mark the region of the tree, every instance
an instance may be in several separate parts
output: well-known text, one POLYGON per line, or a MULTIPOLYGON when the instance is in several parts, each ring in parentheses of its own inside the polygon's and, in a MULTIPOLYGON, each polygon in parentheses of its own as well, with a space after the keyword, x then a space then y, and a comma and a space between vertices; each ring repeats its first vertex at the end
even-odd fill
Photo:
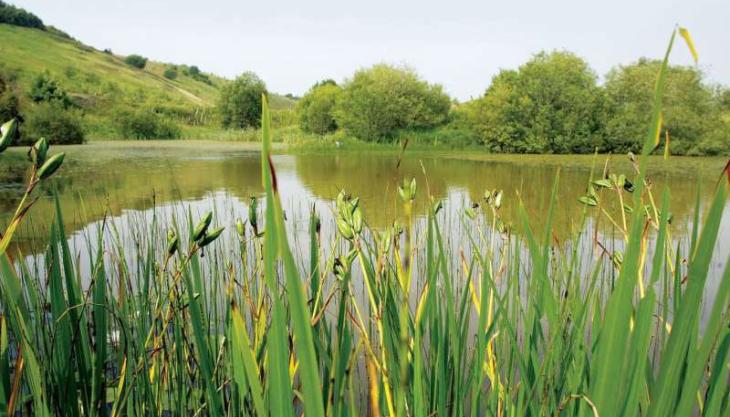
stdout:
POLYGON ((337 98, 341 92, 341 88, 333 83, 327 83, 325 84, 317 83, 297 102, 297 112, 302 130, 308 132, 322 135, 337 130, 337 124, 334 115, 334 111, 337 98))
POLYGON ((233 81, 227 84, 222 87, 218 106, 223 127, 228 128, 236 128, 259 127, 261 120, 262 95, 267 92, 265 83, 254 72, 245 72, 233 81))
POLYGON ((374 141, 391 139, 401 129, 422 129, 431 128, 445 123, 452 102, 439 85, 431 85, 424 81, 411 69, 380 64, 367 69, 359 70, 344 85, 334 113, 337 124, 350 134, 363 140, 374 141))
POLYGON ((8 121, 19 116, 19 105, 18 98, 14 91, 12 80, 4 71, 0 71, 0 120, 8 121))
POLYGON ((597 146, 602 146, 604 99, 601 89, 597 86, 595 74, 584 60, 569 52, 541 52, 516 70, 504 70, 494 77, 484 96, 468 104, 464 110, 467 122, 477 133, 485 145, 496 152, 542 153, 581 153, 590 152, 597 146))
MULTIPOLYGON (((670 66, 668 70, 662 105, 663 124, 662 139, 668 130, 670 141, 670 149, 673 153, 684 154, 722 153, 728 151, 728 135, 721 132, 720 108, 710 88, 703 83, 703 74, 694 67, 670 66)), ((647 133, 650 121, 656 79, 661 63, 655 60, 641 59, 634 64, 613 68, 607 76, 605 86, 608 99, 610 116, 607 123, 607 131, 609 150, 617 152, 640 151, 647 133)))
POLYGON ((22 141, 29 144, 43 137, 47 139, 50 144, 79 144, 84 142, 84 130, 81 116, 76 111, 66 109, 57 101, 43 102, 35 105, 33 109, 27 116, 26 121, 23 125, 22 136, 22 141))
POLYGON ((45 28, 41 19, 35 15, 23 9, 8 4, 0 0, 0 23, 3 23, 18 26, 41 29, 45 28))
POLYGON ((140 69, 144 69, 148 60, 147 58, 136 54, 131 54, 133 55, 128 55, 124 60, 125 63, 133 67, 140 69))
POLYGON ((69 106, 71 102, 67 94, 60 86, 56 80, 48 72, 44 72, 37 75, 34 79, 31 85, 29 94, 32 101, 36 103, 47 102, 54 102, 59 104, 65 108, 69 106))

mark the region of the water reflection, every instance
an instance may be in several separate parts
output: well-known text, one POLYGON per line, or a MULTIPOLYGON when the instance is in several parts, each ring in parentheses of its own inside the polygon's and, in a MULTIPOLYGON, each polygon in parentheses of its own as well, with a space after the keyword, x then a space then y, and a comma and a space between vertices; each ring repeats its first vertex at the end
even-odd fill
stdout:
MULTIPOLYGON (((477 160, 479 155, 446 155, 407 153, 400 163, 396 153, 334 153, 278 155, 274 158, 284 205, 289 213, 306 221, 308 207, 315 203, 326 206, 342 188, 361 199, 366 218, 371 227, 381 228, 398 219, 399 203, 396 186, 404 178, 416 177, 419 188, 416 204, 416 214, 424 214, 428 205, 426 187, 436 199, 443 199, 449 209, 455 212, 482 199, 485 189, 501 189, 505 191, 503 215, 508 222, 516 221, 519 199, 523 200, 534 229, 542 227, 550 193, 556 174, 560 169, 559 199, 554 221, 556 238, 566 238, 584 209, 576 200, 585 191, 593 158, 568 156, 504 156, 477 160)), ((146 143, 105 143, 65 148, 67 162, 54 184, 58 190, 68 232, 78 231, 105 216, 118 216, 128 210, 140 211, 171 203, 201 201, 214 195, 243 207, 249 196, 262 194, 259 154, 254 150, 234 144, 164 143, 146 143)), ((709 191, 701 193, 700 203, 706 206, 723 163, 722 159, 697 159, 675 158, 667 162, 653 160, 651 170, 655 190, 661 190, 665 183, 671 186, 671 204, 676 233, 682 233, 692 217, 698 186, 709 191)), ((47 226, 54 213, 51 188, 47 187, 15 241, 25 253, 40 251, 47 238, 47 226)), ((0 192, 0 218, 4 224, 20 198, 20 187, 5 187, 0 192)), ((614 157, 609 171, 631 175, 631 167, 624 158, 614 157)), ((611 233, 614 226, 604 221, 595 226, 611 233)), ((722 245, 727 246, 728 233, 721 233, 722 245)), ((598 170, 603 170, 601 158, 598 170)))

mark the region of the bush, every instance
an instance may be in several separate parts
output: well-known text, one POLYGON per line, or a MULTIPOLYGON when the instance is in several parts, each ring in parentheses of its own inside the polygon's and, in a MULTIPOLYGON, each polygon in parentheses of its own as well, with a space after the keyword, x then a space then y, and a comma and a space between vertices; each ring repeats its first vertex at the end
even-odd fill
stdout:
POLYGON ((0 23, 3 23, 17 26, 35 28, 40 29, 44 29, 44 25, 41 19, 35 15, 23 9, 8 4, 0 0, 0 23))
POLYGON ((123 139, 175 139, 180 137, 181 133, 180 127, 172 121, 150 110, 122 110, 117 112, 115 119, 117 132, 123 139))
POLYGON ((297 111, 299 119, 299 124, 303 131, 322 135, 337 130, 337 124, 334 115, 334 111, 337 98, 341 92, 341 88, 335 84, 323 84, 321 85, 316 85, 305 94, 297 103, 297 111))
POLYGON ((19 116, 19 105, 18 98, 13 89, 13 85, 9 77, 0 71, 0 120, 4 121, 8 121, 19 116))
POLYGON ((603 136, 604 95, 596 82, 596 76, 585 61, 570 52, 541 52, 516 70, 504 70, 494 77, 490 86, 483 97, 468 104, 462 110, 468 125, 479 135, 486 146, 495 152, 542 153, 584 153, 593 151, 596 146, 602 146, 603 136))
POLYGON ((75 110, 71 110, 64 108, 59 102, 45 102, 34 106, 31 112, 26 115, 25 122, 22 127, 21 141, 28 144, 32 143, 42 137, 46 138, 50 144, 79 144, 84 142, 84 130, 81 115, 75 110))
POLYGON ((169 67, 167 68, 166 68, 163 74, 164 77, 168 79, 173 80, 177 78, 178 74, 177 70, 175 68, 169 67))
POLYGON ((262 94, 266 94, 266 85, 254 72, 245 72, 233 81, 225 85, 221 90, 218 108, 221 116, 221 120, 223 127, 240 129, 250 127, 260 127, 262 100, 262 94))
POLYGON ((127 56, 124 60, 125 63, 133 67, 140 69, 144 69, 148 60, 148 59, 142 56, 134 54, 127 56))
POLYGON ((380 64, 367 69, 357 71, 353 77, 345 83, 334 112, 336 123, 348 133, 362 140, 375 141, 392 138, 395 133, 402 129, 420 129, 431 128, 445 123, 452 102, 439 85, 431 85, 420 79, 412 69, 400 68, 384 64, 380 64))
POLYGON ((43 72, 36 76, 31 85, 29 95, 32 101, 36 103, 40 103, 44 102, 51 103, 56 103, 66 108, 71 104, 70 100, 66 92, 61 88, 56 80, 52 78, 48 72, 43 72))
POLYGON ((203 82, 212 86, 212 82, 209 77, 200 70, 198 66, 193 65, 188 67, 183 67, 183 73, 188 76, 196 80, 203 82))
MULTIPOLYGON (((662 107, 663 123, 662 138, 667 130, 670 137, 670 151, 679 154, 691 154, 722 153, 723 140, 721 130, 721 105, 711 89, 703 83, 703 74, 693 67, 670 66, 667 75, 662 107)), ((654 60, 642 59, 633 64, 617 67, 608 73, 605 85, 609 106, 609 116, 607 130, 609 150, 616 152, 640 151, 647 133, 647 127, 650 122, 656 76, 662 63, 654 60)))

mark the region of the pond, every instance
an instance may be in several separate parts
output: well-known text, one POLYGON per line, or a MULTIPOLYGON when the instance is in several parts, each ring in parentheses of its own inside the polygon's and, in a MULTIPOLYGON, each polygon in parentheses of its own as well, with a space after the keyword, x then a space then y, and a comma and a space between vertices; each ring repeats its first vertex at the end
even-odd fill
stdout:
MULTIPOLYGON (((400 204, 397 198, 397 185, 405 178, 416 178, 418 189, 415 210, 417 215, 424 216, 428 206, 427 192, 443 202, 447 212, 455 219, 447 223, 457 225, 465 208, 482 202, 485 190, 504 190, 502 214, 507 223, 518 223, 518 206, 523 202, 534 230, 541 230, 554 181, 559 172, 558 197, 553 231, 557 243, 570 237, 579 224, 584 208, 577 200, 585 192, 593 166, 599 177, 604 171, 633 177, 633 168, 627 156, 559 155, 491 155, 473 152, 407 151, 403 154, 387 151, 325 151, 310 153, 280 151, 273 157, 285 212, 293 230, 306 231, 309 213, 313 205, 324 219, 330 217, 334 199, 342 188, 360 199, 366 220, 375 229, 386 227, 399 219, 400 204)), ((174 207, 190 210, 194 217, 214 206, 223 213, 217 219, 221 225, 232 226, 238 217, 245 220, 250 197, 262 195, 259 145, 254 143, 196 142, 94 142, 81 146, 54 146, 52 152, 67 152, 66 162, 52 184, 41 191, 41 197, 15 239, 14 247, 26 254, 41 252, 48 237, 48 225, 54 216, 52 189, 57 187, 68 235, 88 236, 88 228, 105 217, 122 221, 151 213, 153 208, 174 207)), ((708 204, 725 162, 721 158, 651 157, 648 173, 657 199, 665 185, 669 185, 674 238, 683 240, 689 233, 698 196, 702 210, 708 204)), ((4 177, 0 193, 0 224, 5 225, 22 195, 20 168, 28 165, 16 163, 11 174, 9 160, 14 157, 16 161, 23 150, 14 149, 0 158, 0 178, 4 177)), ((716 275, 730 252, 729 214, 730 204, 726 204, 725 216, 712 269, 716 275)), ((601 233, 613 237, 618 228, 606 219, 594 224, 601 233)))

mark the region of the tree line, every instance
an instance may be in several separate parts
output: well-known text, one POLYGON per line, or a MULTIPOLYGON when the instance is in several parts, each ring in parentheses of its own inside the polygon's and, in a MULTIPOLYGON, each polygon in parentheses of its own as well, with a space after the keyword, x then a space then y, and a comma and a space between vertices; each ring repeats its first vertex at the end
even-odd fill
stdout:
MULTIPOLYGON (((540 52, 516 69, 503 70, 493 77, 490 85, 482 96, 464 103, 459 103, 450 98, 440 85, 426 82, 411 68, 380 64, 357 71, 340 85, 331 79, 318 82, 298 101, 296 111, 302 131, 320 135, 342 134, 365 141, 391 142, 410 136, 432 136, 447 144, 451 140, 480 145, 493 152, 544 153, 638 152, 649 124, 654 86, 660 62, 643 58, 631 64, 614 67, 599 85, 597 73, 581 58, 569 51, 540 52)), ((730 153, 730 89, 707 84, 701 71, 694 67, 672 66, 669 71, 664 100, 662 143, 668 140, 673 154, 713 155, 730 153)), ((266 91, 265 83, 250 71, 225 87, 221 95, 220 109, 224 127, 259 126, 261 93, 266 91)))

